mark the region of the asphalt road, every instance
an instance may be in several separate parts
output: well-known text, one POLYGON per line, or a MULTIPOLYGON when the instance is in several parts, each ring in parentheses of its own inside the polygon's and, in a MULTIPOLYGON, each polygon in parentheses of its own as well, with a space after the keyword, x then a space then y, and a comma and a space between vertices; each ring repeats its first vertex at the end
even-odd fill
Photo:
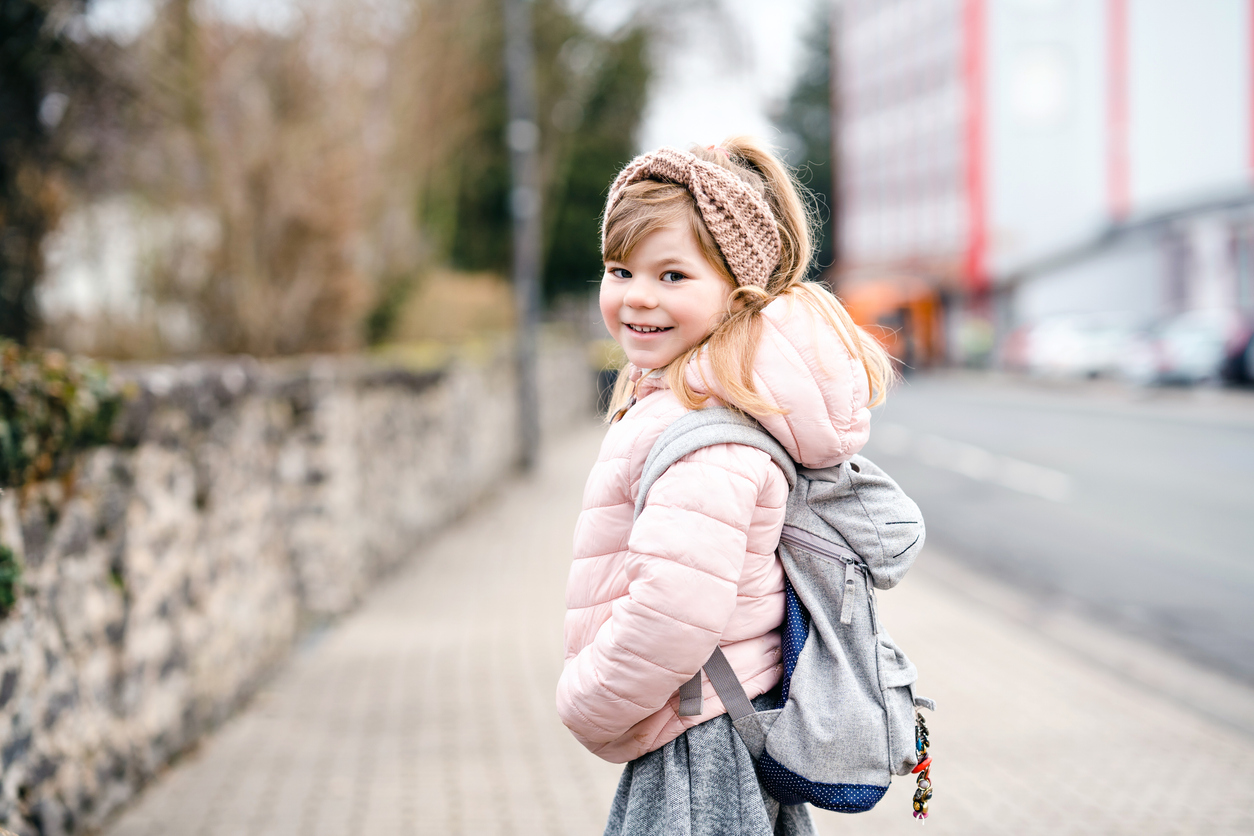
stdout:
POLYGON ((1002 377, 952 373, 914 376, 891 393, 887 403, 875 411, 870 442, 863 452, 885 468, 923 508, 929 542, 995 578, 1024 589, 1046 604, 1073 608, 1216 669, 1254 684, 1254 393, 1208 389, 1133 389, 1105 383, 1047 384, 1002 377))

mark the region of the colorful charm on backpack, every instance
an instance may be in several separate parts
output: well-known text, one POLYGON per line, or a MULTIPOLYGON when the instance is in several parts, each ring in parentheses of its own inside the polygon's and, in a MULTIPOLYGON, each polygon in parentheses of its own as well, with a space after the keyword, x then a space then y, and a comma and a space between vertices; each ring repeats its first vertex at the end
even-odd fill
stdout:
POLYGON ((929 743, 927 727, 921 713, 916 710, 916 750, 918 758, 918 765, 911 771, 918 774, 917 785, 913 800, 913 816, 925 824, 928 814, 928 804, 933 792, 930 777, 931 758, 928 754, 929 743))

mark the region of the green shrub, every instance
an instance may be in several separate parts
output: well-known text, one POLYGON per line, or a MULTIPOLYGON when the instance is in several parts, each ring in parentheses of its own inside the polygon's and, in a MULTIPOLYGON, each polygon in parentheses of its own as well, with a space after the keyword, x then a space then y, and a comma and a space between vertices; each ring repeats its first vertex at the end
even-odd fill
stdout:
POLYGON ((25 349, 12 342, 0 341, 0 487, 15 487, 59 475, 67 470, 76 451, 106 442, 122 404, 122 395, 101 365, 81 360, 72 360, 58 352, 25 349))

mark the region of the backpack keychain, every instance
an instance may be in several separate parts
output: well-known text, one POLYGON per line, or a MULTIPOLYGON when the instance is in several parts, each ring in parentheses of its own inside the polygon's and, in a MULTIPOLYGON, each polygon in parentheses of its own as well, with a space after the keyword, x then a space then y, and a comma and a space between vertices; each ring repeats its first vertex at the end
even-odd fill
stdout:
POLYGON ((911 771, 918 774, 917 785, 913 800, 913 815, 924 825, 928 814, 928 803, 932 795, 932 786, 930 780, 930 773, 931 757, 927 754, 929 746, 928 730, 921 713, 916 710, 916 749, 918 757, 918 765, 911 771))

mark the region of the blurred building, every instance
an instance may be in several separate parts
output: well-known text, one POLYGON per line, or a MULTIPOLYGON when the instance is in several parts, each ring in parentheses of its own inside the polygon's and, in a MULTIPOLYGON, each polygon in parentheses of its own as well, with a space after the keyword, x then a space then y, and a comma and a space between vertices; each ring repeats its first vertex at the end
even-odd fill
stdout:
POLYGON ((1245 0, 838 0, 833 35, 841 211, 841 293, 860 317, 899 329, 899 348, 919 362, 987 357, 995 334, 1003 350, 1014 353, 1013 333, 1059 318, 1144 325, 1188 314, 1230 330, 1254 309, 1254 85, 1254 4, 1245 0))

